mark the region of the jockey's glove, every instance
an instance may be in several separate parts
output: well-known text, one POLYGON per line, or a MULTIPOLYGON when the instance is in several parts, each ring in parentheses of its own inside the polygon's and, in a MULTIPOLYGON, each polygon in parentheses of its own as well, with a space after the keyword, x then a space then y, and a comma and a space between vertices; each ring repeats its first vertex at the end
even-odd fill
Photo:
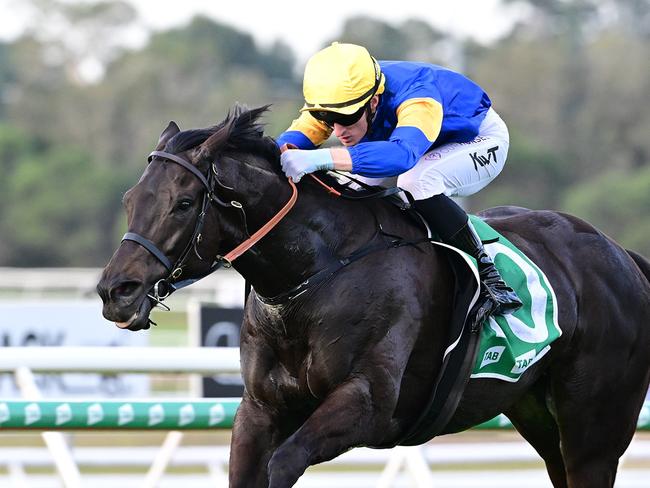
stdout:
POLYGON ((293 149, 291 150, 285 150, 281 155, 281 163, 282 169, 287 177, 291 177, 296 184, 305 175, 320 170, 330 170, 334 169, 334 164, 330 149, 321 149, 307 150, 293 149))

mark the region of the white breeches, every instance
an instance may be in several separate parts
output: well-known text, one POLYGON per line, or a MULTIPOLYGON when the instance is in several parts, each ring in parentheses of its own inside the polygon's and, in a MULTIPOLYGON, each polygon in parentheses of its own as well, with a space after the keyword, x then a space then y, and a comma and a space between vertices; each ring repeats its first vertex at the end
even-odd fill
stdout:
POLYGON ((410 192, 416 200, 423 200, 439 194, 444 194, 451 197, 464 197, 474 194, 490 183, 504 168, 509 146, 509 134, 506 124, 491 107, 479 128, 479 133, 474 140, 462 143, 450 143, 437 147, 423 155, 414 167, 397 177, 389 178, 372 178, 355 176, 356 178, 373 185, 390 186, 396 185, 410 192))

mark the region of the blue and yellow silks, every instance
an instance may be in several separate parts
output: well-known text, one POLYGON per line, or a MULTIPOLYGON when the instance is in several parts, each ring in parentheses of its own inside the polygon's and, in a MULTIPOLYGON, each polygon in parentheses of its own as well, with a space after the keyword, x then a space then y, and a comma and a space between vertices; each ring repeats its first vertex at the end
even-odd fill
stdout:
MULTIPOLYGON (((378 61, 385 78, 385 90, 381 96, 369 133, 356 145, 348 148, 352 159, 353 173, 369 177, 385 177, 398 175, 413 167, 420 158, 431 148, 450 142, 466 142, 476 137, 479 127, 491 105, 488 95, 475 83, 459 73, 432 64, 395 61, 378 61)), ((277 140, 279 146, 288 142, 302 149, 312 149, 321 145, 331 135, 332 129, 304 111, 277 140)))

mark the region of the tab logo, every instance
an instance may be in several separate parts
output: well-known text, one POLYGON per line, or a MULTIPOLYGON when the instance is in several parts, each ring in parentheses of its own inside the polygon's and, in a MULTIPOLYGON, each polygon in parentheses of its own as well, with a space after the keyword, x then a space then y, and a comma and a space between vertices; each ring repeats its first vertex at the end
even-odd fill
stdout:
POLYGON ((527 370, 533 363, 536 357, 536 351, 533 349, 515 358, 515 364, 510 373, 520 374, 527 370))
POLYGON ((87 409, 87 425, 93 425, 102 421, 104 417, 103 409, 101 405, 97 403, 90 405, 87 409))
POLYGON ((505 349, 505 346, 495 346, 486 350, 483 359, 479 368, 480 369, 490 364, 498 362, 502 358, 502 354, 505 349))
POLYGON ((61 425, 71 420, 72 418, 72 413, 71 408, 69 404, 65 403, 60 405, 56 407, 56 416, 55 425, 61 425))
POLYGON ((178 425, 183 426, 187 425, 193 422, 195 418, 195 412, 193 406, 190 404, 186 404, 180 409, 179 414, 179 420, 178 425))
POLYGON ((8 405, 5 403, 1 403, 0 406, 0 424, 1 424, 10 420, 11 416, 8 405))
POLYGON ((225 410, 221 404, 217 404, 210 408, 209 415, 209 427, 220 423, 225 419, 225 410))
POLYGON ((125 404, 120 406, 118 410, 118 425, 124 425, 134 420, 134 410, 132 404, 125 404))
POLYGON ((25 425, 29 425, 34 423, 40 420, 41 416, 41 411, 39 405, 35 403, 31 403, 26 406, 24 410, 25 418, 25 425))
POLYGON ((149 408, 149 416, 148 425, 151 426, 159 424, 164 421, 165 413, 163 406, 160 404, 156 404, 149 408))
POLYGON ((512 423, 511 422, 504 414, 500 414, 498 417, 498 423, 499 427, 512 427, 512 423))

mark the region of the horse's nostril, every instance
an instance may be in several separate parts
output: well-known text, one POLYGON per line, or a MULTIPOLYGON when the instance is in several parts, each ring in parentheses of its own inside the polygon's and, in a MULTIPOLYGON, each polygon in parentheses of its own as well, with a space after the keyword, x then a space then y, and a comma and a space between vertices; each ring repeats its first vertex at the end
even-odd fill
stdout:
POLYGON ((132 296, 138 289, 142 284, 141 282, 137 281, 124 281, 113 287, 110 294, 112 298, 117 300, 127 298, 132 296))

